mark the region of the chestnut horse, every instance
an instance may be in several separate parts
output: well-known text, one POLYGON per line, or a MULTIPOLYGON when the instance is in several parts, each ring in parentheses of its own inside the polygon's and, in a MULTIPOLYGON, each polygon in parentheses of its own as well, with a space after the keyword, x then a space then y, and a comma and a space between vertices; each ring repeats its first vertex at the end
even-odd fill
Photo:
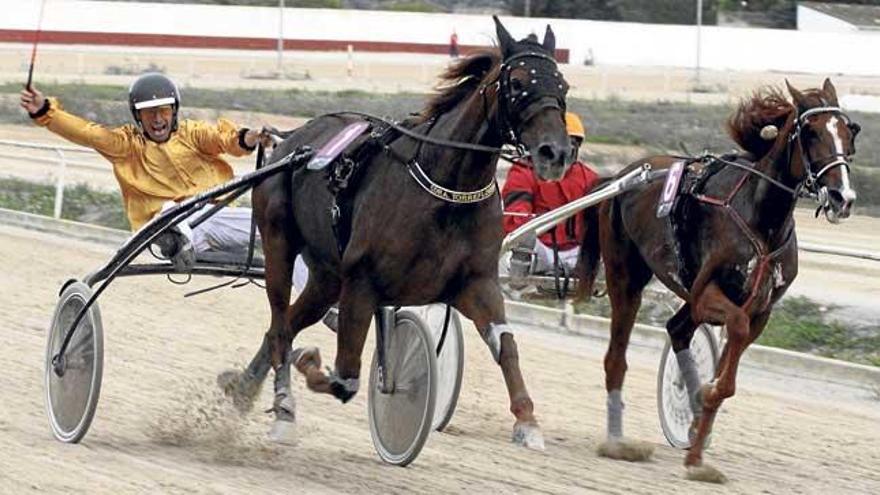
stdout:
MULTIPOLYGON (((727 123, 728 133, 750 155, 717 157, 709 156, 689 160, 672 215, 661 219, 654 213, 665 183, 657 181, 617 196, 599 205, 598 228, 588 225, 586 244, 599 242, 612 309, 609 347, 604 361, 607 395, 607 442, 600 447, 600 454, 631 460, 650 457, 650 446, 624 440, 622 387, 627 366, 625 354, 644 288, 654 275, 685 302, 666 326, 690 396, 695 419, 691 429, 691 447, 684 462, 692 478, 722 480, 723 475, 703 463, 703 449, 722 401, 734 395, 737 367, 744 350, 762 333, 773 307, 796 277, 798 264, 793 212, 799 195, 806 194, 817 198, 828 220, 835 223, 848 217, 856 195, 850 184, 848 159, 854 152, 854 139, 860 128, 839 107, 834 85, 827 78, 822 88, 799 91, 788 85, 792 103, 778 90, 771 88, 759 91, 741 103, 727 123), (728 338, 713 382, 700 384, 689 345, 696 327, 701 324, 726 325, 728 338)), ((599 254, 582 248, 580 294, 587 297, 592 289, 599 254)), ((648 162, 656 171, 668 168, 680 157, 656 156, 630 164, 621 174, 648 162)))

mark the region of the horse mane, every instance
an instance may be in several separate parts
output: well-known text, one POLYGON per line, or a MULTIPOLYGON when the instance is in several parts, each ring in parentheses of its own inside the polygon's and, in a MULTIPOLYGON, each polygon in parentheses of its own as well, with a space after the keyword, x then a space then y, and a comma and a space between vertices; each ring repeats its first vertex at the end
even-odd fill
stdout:
MULTIPOLYGON (((750 153, 757 159, 763 158, 774 149, 777 145, 781 146, 793 128, 795 113, 795 106, 788 99, 780 88, 773 86, 767 86, 754 91, 751 96, 742 100, 737 108, 726 123, 726 129, 731 138, 744 150, 750 153), (768 125, 775 125, 779 132, 778 138, 774 140, 766 140, 760 136, 761 130, 768 125)), ((821 89, 811 88, 803 91, 803 102, 811 106, 830 105, 827 96, 821 89)))
POLYGON ((766 140, 760 136, 761 130, 768 125, 774 125, 780 130, 779 135, 783 135, 783 128, 789 116, 793 115, 795 108, 779 88, 771 86, 767 86, 754 91, 751 96, 742 100, 737 108, 727 121, 726 128, 729 135, 742 149, 750 153, 757 159, 764 157, 773 147, 775 140, 766 140))
POLYGON ((486 80, 495 76, 500 65, 501 59, 500 52, 495 49, 476 52, 450 65, 440 76, 440 81, 437 87, 437 93, 430 98, 419 115, 420 121, 426 121, 449 111, 470 95, 486 80))

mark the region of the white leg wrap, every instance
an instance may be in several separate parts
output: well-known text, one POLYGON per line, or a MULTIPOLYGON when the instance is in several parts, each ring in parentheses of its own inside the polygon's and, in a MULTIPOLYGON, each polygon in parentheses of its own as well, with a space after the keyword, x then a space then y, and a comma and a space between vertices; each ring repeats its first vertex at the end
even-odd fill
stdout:
POLYGON ((490 323, 489 328, 485 333, 481 333, 481 335, 488 346, 496 363, 500 363, 500 359, 501 345, 500 340, 502 334, 507 333, 512 336, 514 334, 513 329, 509 324, 505 323, 498 324, 490 323))
POLYGON ((621 439, 623 436, 623 420, 622 420, 624 405, 622 398, 622 393, 619 389, 608 392, 607 401, 607 430, 609 439, 621 439))
POLYGON ((697 417, 701 412, 698 395, 701 385, 696 364, 690 349, 680 350, 676 355, 676 359, 681 373, 684 379, 690 400, 692 410, 697 417))

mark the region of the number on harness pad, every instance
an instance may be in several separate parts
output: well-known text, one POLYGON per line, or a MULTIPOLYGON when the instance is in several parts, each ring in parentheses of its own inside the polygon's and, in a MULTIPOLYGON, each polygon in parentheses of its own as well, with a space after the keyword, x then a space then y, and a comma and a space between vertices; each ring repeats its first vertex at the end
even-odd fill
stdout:
POLYGON ((685 162, 681 160, 676 162, 669 168, 666 180, 661 194, 656 213, 657 218, 662 218, 668 216, 671 212, 679 191, 679 187, 685 166, 685 162))

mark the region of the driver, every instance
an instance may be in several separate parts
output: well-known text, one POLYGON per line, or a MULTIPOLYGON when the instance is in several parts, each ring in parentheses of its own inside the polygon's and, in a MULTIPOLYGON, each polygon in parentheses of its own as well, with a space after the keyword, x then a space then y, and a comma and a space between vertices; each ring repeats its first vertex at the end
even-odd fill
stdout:
MULTIPOLYGON (((34 87, 21 91, 21 104, 35 123, 77 144, 94 149, 112 163, 114 173, 121 188, 124 208, 132 230, 137 230, 162 211, 192 196, 233 179, 233 169, 220 155, 244 156, 252 152, 260 142, 268 146, 271 137, 259 130, 240 128, 227 119, 220 119, 213 125, 202 121, 178 119, 181 97, 176 84, 162 73, 147 73, 136 79, 129 89, 129 107, 135 123, 109 129, 65 111, 57 98, 46 97, 34 87)), ((198 255, 207 259, 212 255, 244 261, 250 241, 251 208, 224 207, 192 230, 185 221, 173 227, 156 241, 163 256, 168 257, 179 271, 187 271, 192 268, 198 255)), ((300 293, 308 279, 308 269, 299 255, 294 266, 293 284, 300 293)), ((325 315, 324 323, 336 329, 338 313, 334 308, 325 315)))
MULTIPOLYGON (((503 227, 506 235, 533 218, 564 205, 589 193, 599 180, 599 176, 589 167, 578 159, 579 149, 585 138, 585 129, 578 115, 568 111, 565 116, 567 132, 571 141, 572 154, 570 158, 570 165, 561 179, 554 181, 541 180, 534 172, 529 160, 517 161, 512 165, 502 190, 504 209, 503 227)), ((501 274, 508 274, 512 277, 523 277, 529 274, 566 274, 572 271, 577 261, 580 243, 584 234, 583 211, 537 238, 528 236, 515 247, 509 259, 502 259, 501 274)))
MULTIPOLYGON (((35 123, 74 143, 94 149, 111 163, 122 194, 124 209, 132 231, 137 230, 159 213, 178 202, 233 179, 233 169, 220 155, 244 156, 252 152, 260 140, 265 138, 261 131, 238 127, 230 121, 222 118, 214 124, 193 120, 179 120, 180 94, 176 84, 162 73, 148 73, 139 77, 129 88, 128 102, 134 123, 114 128, 108 128, 65 111, 57 98, 46 97, 35 87, 21 91, 21 104, 35 123)), ((170 258, 178 269, 189 269, 195 261, 195 254, 212 251, 243 251, 249 242, 251 212, 246 208, 224 208, 193 230, 183 221, 157 241, 163 256, 170 258)))

